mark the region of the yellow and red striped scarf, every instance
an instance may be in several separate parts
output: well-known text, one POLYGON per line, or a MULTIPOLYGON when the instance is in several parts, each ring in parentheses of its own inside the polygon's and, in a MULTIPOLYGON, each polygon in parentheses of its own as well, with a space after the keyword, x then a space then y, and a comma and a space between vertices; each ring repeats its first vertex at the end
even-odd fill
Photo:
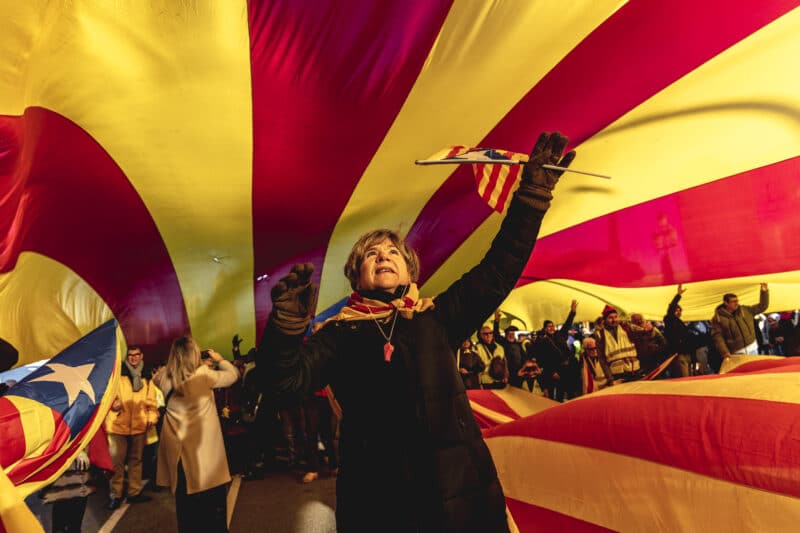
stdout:
POLYGON ((396 309, 403 318, 409 319, 413 317, 414 313, 424 312, 434 308, 433 297, 420 298, 418 288, 415 283, 411 283, 405 296, 395 299, 388 303, 364 297, 356 292, 353 292, 345 305, 338 314, 330 318, 325 322, 341 320, 345 321, 366 320, 374 319, 379 320, 391 317, 396 309))

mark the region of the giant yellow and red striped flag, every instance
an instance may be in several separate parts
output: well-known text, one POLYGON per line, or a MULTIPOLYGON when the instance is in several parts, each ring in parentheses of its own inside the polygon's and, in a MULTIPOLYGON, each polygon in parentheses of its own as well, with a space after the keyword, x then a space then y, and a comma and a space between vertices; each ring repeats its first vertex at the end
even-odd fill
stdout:
POLYGON ((166 352, 171 340, 192 330, 201 344, 223 350, 236 332, 254 346, 270 310, 269 289, 296 262, 313 261, 320 288, 317 317, 330 316, 351 291, 341 269, 356 238, 378 226, 399 229, 421 256, 420 289, 425 296, 437 295, 482 257, 502 218, 492 206, 508 205, 510 181, 486 166, 478 179, 468 166, 415 167, 414 160, 451 144, 528 153, 542 131, 561 131, 578 153, 574 167, 611 174, 613 181, 572 174, 561 178, 523 277, 502 307, 530 328, 560 314, 565 302, 580 299, 577 321, 594 320, 607 302, 623 313, 640 312, 650 320, 662 317, 678 283, 689 288, 682 301, 685 320, 708 320, 725 292, 736 292, 743 303, 758 301, 758 282, 770 282, 772 310, 792 309, 800 299, 799 143, 800 70, 787 67, 787 59, 800 56, 800 0, 697 2, 693 0, 577 0, 561 2, 355 0, 339 1, 242 0, 175 2, 0 0, 0 337, 21 354, 20 365, 52 353, 114 316, 127 340, 142 346, 148 360, 166 352), (106 258, 120 258, 110 269, 106 258))
POLYGON ((485 437, 497 467, 511 513, 519 531, 557 530, 574 532, 617 531, 671 531, 694 532, 794 531, 800 521, 800 402, 800 359, 747 362, 728 374, 655 381, 641 381, 614 386, 488 430, 485 437))
MULTIPOLYGON (((113 400, 120 369, 117 341, 117 322, 110 320, 64 350, 11 388, 0 400, 0 468, 22 498, 51 483, 66 470, 80 451, 87 447, 102 424, 113 400)), ((13 531, 6 523, 6 530, 13 531)))

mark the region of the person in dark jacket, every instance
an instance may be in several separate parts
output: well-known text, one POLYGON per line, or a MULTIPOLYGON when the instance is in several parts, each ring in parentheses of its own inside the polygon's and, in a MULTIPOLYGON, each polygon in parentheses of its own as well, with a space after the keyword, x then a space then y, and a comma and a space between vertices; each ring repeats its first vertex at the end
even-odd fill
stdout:
POLYGON ((466 339, 462 344, 458 352, 456 363, 460 373, 466 389, 480 389, 480 374, 484 371, 485 366, 481 358, 475 351, 472 343, 470 339, 466 339))
POLYGON ((750 306, 740 305, 737 295, 730 293, 723 295, 723 303, 717 307, 711 321, 711 335, 715 345, 721 356, 723 363, 733 354, 758 355, 758 345, 756 341, 756 329, 754 317, 768 309, 769 300, 768 285, 761 282, 760 291, 760 299, 758 304, 750 306))
POLYGON ((795 356, 800 354, 800 337, 798 329, 793 320, 792 312, 782 312, 778 324, 778 331, 776 337, 776 341, 782 343, 782 351, 784 356, 795 356))
POLYGON ((673 377, 686 377, 690 375, 690 369, 693 361, 696 348, 694 338, 689 328, 681 319, 682 309, 678 302, 686 290, 679 284, 675 295, 668 306, 667 312, 664 318, 664 334, 668 343, 670 353, 678 354, 670 367, 670 372, 673 377))
POLYGON ((273 306, 259 346, 259 364, 266 366, 267 385, 274 393, 296 395, 331 384, 343 410, 340 438, 340 471, 337 480, 337 530, 344 533, 365 531, 466 532, 508 531, 503 492, 492 460, 473 415, 455 363, 455 349, 505 300, 526 265, 561 171, 544 169, 542 164, 570 165, 575 152, 561 156, 568 140, 559 134, 541 134, 522 173, 522 178, 499 231, 481 262, 435 298, 420 298, 416 285, 419 269, 416 253, 393 231, 379 230, 365 234, 356 242, 344 269, 354 291, 343 310, 303 343, 315 297, 311 264, 297 265, 272 290, 273 306))
POLYGON ((577 300, 572 300, 570 311, 561 329, 557 330, 554 323, 550 320, 544 320, 543 327, 532 348, 533 353, 543 370, 540 380, 542 387, 550 398, 559 401, 563 401, 579 394, 580 370, 571 349, 567 344, 567 338, 574 319, 577 307, 577 300))
POLYGON ((527 358, 527 355, 522 343, 517 340, 516 333, 519 329, 515 326, 511 325, 504 330, 504 335, 500 335, 500 328, 499 324, 501 311, 497 310, 494 315, 493 332, 495 340, 503 347, 506 361, 508 366, 509 384, 514 387, 521 388, 523 378, 518 374, 527 358))

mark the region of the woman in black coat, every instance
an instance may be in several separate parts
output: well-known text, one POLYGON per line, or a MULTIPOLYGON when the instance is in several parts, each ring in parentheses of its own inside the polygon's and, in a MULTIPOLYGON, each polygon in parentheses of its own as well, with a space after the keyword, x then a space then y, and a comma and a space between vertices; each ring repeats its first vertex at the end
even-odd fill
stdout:
POLYGON ((337 526, 340 533, 367 531, 484 532, 507 531, 504 497, 492 459, 475 422, 453 357, 462 340, 481 325, 512 290, 529 257, 560 172, 541 168, 543 164, 570 165, 575 152, 561 156, 568 140, 556 132, 539 137, 500 230, 483 260, 436 298, 420 298, 415 283, 419 270, 417 256, 394 231, 377 230, 359 238, 344 268, 354 290, 346 306, 310 339, 303 341, 316 288, 311 284, 312 265, 297 265, 272 290, 273 306, 259 349, 259 364, 267 366, 268 387, 274 392, 298 395, 331 384, 343 411, 340 442, 340 471, 337 483, 337 526))

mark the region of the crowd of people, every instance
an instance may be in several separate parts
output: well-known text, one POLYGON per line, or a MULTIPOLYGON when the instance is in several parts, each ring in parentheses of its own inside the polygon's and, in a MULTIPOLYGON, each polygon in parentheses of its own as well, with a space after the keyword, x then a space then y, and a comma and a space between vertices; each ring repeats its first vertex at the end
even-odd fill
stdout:
POLYGON ((456 363, 466 389, 492 389, 516 387, 562 402, 592 390, 642 378, 663 379, 718 372, 722 364, 733 354, 800 356, 800 325, 796 311, 762 314, 768 306, 768 286, 762 283, 760 301, 753 305, 740 305, 736 294, 727 293, 708 321, 684 322, 679 302, 686 289, 680 284, 674 297, 667 305, 663 321, 650 321, 635 312, 624 320, 613 306, 607 304, 595 322, 573 323, 578 301, 572 301, 569 313, 559 328, 550 320, 545 320, 540 331, 527 332, 511 324, 500 333, 501 310, 494 313, 494 328, 484 326, 477 333, 477 339, 467 338, 456 354, 456 363))
POLYGON ((314 482, 323 472, 333 476, 338 472, 337 437, 340 411, 329 387, 290 401, 265 394, 254 361, 255 348, 244 355, 240 352, 241 337, 234 335, 230 361, 214 350, 201 350, 190 336, 174 340, 168 359, 154 366, 144 365, 142 348, 136 344, 128 346, 116 395, 105 424, 114 471, 110 479, 108 509, 115 510, 123 503, 149 502, 152 497, 144 492, 143 478, 150 481, 148 488, 155 491, 167 486, 174 493, 180 531, 225 530, 225 485, 231 480, 230 472, 242 475, 245 480, 260 479, 270 470, 300 471, 302 482, 314 482))

